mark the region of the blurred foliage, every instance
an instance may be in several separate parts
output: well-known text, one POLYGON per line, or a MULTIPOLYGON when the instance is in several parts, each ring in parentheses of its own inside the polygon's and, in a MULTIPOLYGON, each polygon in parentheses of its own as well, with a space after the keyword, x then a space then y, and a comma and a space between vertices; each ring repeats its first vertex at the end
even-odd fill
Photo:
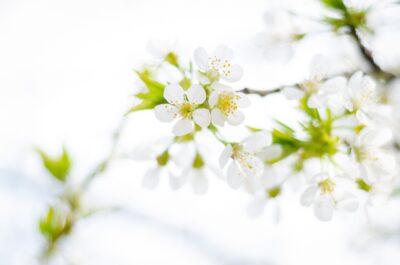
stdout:
POLYGON ((143 92, 140 92, 134 95, 139 99, 142 100, 139 104, 130 109, 128 113, 149 109, 151 109, 160 104, 167 103, 163 95, 164 91, 165 85, 160 83, 156 81, 152 78, 151 73, 147 68, 142 71, 136 71, 137 74, 141 81, 146 85, 147 91, 143 92))
POLYGON ((71 161, 68 153, 65 147, 64 147, 62 153, 60 157, 52 157, 47 154, 43 151, 39 149, 37 149, 37 151, 41 157, 43 162, 44 166, 53 177, 62 182, 65 182, 70 171, 71 167, 71 161))
POLYGON ((58 242, 61 237, 70 233, 72 229, 74 222, 74 215, 70 212, 68 208, 62 207, 56 207, 50 206, 44 216, 39 220, 39 227, 41 234, 45 237, 47 241, 47 245, 45 253, 46 256, 50 255, 54 250, 58 242))

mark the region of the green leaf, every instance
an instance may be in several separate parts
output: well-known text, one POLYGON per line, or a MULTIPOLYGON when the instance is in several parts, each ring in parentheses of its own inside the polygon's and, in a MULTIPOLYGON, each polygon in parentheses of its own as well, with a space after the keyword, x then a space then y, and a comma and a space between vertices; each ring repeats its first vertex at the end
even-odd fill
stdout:
POLYGON ((44 167, 46 168, 49 173, 58 180, 62 182, 65 182, 70 171, 71 167, 71 161, 69 157, 68 153, 65 147, 64 146, 63 151, 63 152, 60 157, 51 157, 43 151, 39 149, 37 149, 37 151, 41 157, 43 162, 44 167))
POLYGON ((137 98, 143 100, 139 104, 131 108, 128 112, 129 113, 143 110, 152 109, 156 106, 160 104, 166 103, 164 97, 164 93, 165 85, 156 81, 151 77, 151 73, 147 70, 140 71, 136 71, 138 76, 145 85, 148 91, 140 92, 135 95, 137 98))
POLYGON ((346 7, 342 0, 320 0, 321 2, 322 3, 329 8, 342 11, 346 11, 346 7))

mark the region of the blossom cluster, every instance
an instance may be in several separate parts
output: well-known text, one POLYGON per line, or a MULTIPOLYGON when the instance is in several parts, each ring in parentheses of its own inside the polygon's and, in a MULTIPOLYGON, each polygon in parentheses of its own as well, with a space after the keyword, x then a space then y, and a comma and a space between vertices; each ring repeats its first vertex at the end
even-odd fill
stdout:
MULTIPOLYGON (((260 214, 268 201, 275 200, 294 185, 286 183, 296 182, 296 190, 303 189, 299 197, 300 203, 305 206, 312 206, 316 217, 323 221, 331 220, 336 210, 356 211, 361 203, 371 204, 388 197, 395 187, 399 170, 393 148, 393 129, 388 122, 390 113, 388 106, 382 103, 376 83, 372 78, 359 71, 348 77, 344 75, 330 77, 329 60, 324 55, 316 55, 311 62, 309 74, 303 81, 293 86, 286 87, 280 91, 289 100, 294 100, 298 102, 297 110, 305 115, 300 122, 302 130, 296 130, 280 122, 273 128, 249 128, 250 135, 240 142, 230 142, 223 137, 218 129, 227 123, 235 127, 243 123, 245 117, 241 109, 250 106, 250 101, 247 95, 227 85, 240 79, 243 73, 242 68, 232 63, 233 51, 226 46, 220 46, 210 56, 203 47, 196 49, 193 57, 197 67, 188 72, 175 60, 176 67, 182 72, 182 82, 159 85, 163 96, 154 107, 155 117, 162 122, 173 122, 172 132, 175 136, 165 149, 153 155, 152 160, 156 162, 154 167, 147 172, 143 180, 144 187, 152 189, 157 186, 161 176, 168 175, 171 188, 178 189, 190 181, 196 194, 204 194, 208 188, 208 178, 212 175, 224 180, 233 189, 242 188, 256 198, 249 206, 249 213, 255 215, 260 214), (210 132, 224 147, 220 155, 218 166, 207 160, 196 146, 196 135, 204 130, 210 132), (185 156, 190 157, 189 162, 181 163, 176 161, 172 145, 193 144, 194 148, 184 150, 185 156), (172 167, 178 168, 179 174, 173 173, 172 167)), ((144 83, 151 87, 150 77, 142 78, 144 83)), ((168 52, 164 58, 178 57, 172 52, 168 52)))

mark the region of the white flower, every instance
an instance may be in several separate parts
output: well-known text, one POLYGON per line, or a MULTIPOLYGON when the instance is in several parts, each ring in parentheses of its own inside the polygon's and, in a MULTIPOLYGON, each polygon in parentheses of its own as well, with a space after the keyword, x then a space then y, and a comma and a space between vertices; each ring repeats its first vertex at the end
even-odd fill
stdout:
POLYGON ((201 83, 206 84, 212 83, 219 80, 221 78, 229 82, 233 82, 237 81, 241 78, 243 74, 243 70, 239 65, 230 63, 233 56, 233 51, 229 47, 222 45, 217 47, 214 53, 210 56, 204 48, 202 47, 197 48, 194 53, 194 59, 200 71, 199 78, 201 83))
POLYGON ((176 54, 176 52, 177 42, 175 38, 167 38, 163 39, 155 39, 149 40, 146 46, 146 50, 156 59, 160 61, 165 60, 167 56, 172 54, 176 54))
POLYGON ((314 214, 319 220, 324 221, 328 221, 332 219, 335 210, 338 209, 350 212, 357 210, 358 206, 358 201, 355 196, 350 193, 337 191, 336 184, 328 174, 322 173, 316 176, 316 183, 311 185, 305 190, 301 196, 300 201, 303 206, 309 206, 313 205, 314 214))
POLYGON ((177 118, 179 118, 173 129, 173 133, 178 136, 182 136, 193 132, 194 128, 194 122, 204 128, 208 127, 211 119, 209 110, 202 108, 198 108, 198 105, 202 104, 206 99, 206 94, 202 86, 197 85, 193 85, 185 92, 182 87, 177 84, 166 86, 164 93, 165 98, 169 104, 161 104, 155 107, 155 116, 161 121, 166 122, 170 122, 177 118))
POLYGON ((360 166, 360 172, 359 174, 370 179, 378 179, 388 175, 392 175, 396 172, 397 166, 394 156, 389 153, 384 147, 386 145, 392 140, 392 132, 388 129, 374 128, 368 127, 363 129, 357 138, 353 147, 353 154, 358 162, 360 166))
POLYGON ((336 95, 340 95, 346 85, 346 79, 340 76, 324 80, 327 76, 329 72, 331 63, 328 58, 322 55, 316 55, 312 60, 310 66, 310 74, 307 80, 300 84, 298 88, 293 87, 289 87, 285 88, 282 92, 288 99, 295 99, 297 100, 302 98, 305 96, 309 96, 307 104, 309 108, 332 107, 336 107, 336 103, 334 100, 336 95))
POLYGON ((257 155, 260 150, 266 146, 271 144, 272 138, 270 134, 263 132, 257 133, 251 136, 241 143, 228 144, 220 155, 219 161, 221 168, 225 167, 229 160, 231 160, 227 170, 227 182, 230 187, 237 189, 240 187, 243 181, 251 181, 261 173, 263 169, 263 163, 257 155))
POLYGON ((349 81, 346 89, 344 93, 345 106, 350 112, 355 112, 357 117, 362 123, 366 123, 371 109, 375 105, 376 99, 376 86, 373 80, 368 76, 364 76, 362 72, 360 71, 352 75, 349 81))
POLYGON ((214 125, 224 126, 226 121, 232 125, 238 125, 243 122, 244 118, 244 114, 237 108, 244 108, 249 106, 250 102, 248 98, 244 93, 236 92, 231 88, 218 83, 214 83, 211 87, 215 90, 210 94, 209 100, 209 104, 212 109, 211 114, 211 120, 214 125))
POLYGON ((256 36, 256 45, 263 50, 265 56, 269 59, 278 59, 284 61, 286 61, 291 58, 294 52, 295 42, 302 38, 303 34, 301 34, 292 19, 292 16, 287 12, 283 10, 277 10, 273 9, 266 12, 263 17, 265 22, 266 28, 264 32, 260 33, 256 36))
POLYGON ((268 202, 277 198, 281 193, 281 187, 283 183, 287 176, 281 172, 276 170, 274 166, 265 166, 263 173, 260 178, 257 182, 258 186, 258 190, 255 192, 253 201, 248 205, 247 209, 247 213, 251 216, 258 216, 262 214, 268 202))
POLYGON ((151 190, 155 189, 158 185, 160 181, 160 176, 166 174, 165 169, 165 167, 156 166, 149 169, 145 174, 142 179, 142 186, 147 189, 151 190))

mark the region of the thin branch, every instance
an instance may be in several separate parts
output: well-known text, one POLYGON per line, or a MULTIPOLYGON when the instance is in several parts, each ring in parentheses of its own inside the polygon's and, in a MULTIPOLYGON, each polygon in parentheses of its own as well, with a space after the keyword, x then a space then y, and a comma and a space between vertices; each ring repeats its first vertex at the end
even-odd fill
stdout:
POLYGON ((105 171, 109 166, 115 155, 116 150, 120 139, 121 134, 125 124, 127 118, 128 117, 124 115, 120 123, 115 131, 113 135, 111 149, 109 154, 104 161, 100 162, 96 167, 84 180, 82 184, 82 189, 87 189, 92 180, 97 176, 105 171))
POLYGON ((387 82, 391 81, 392 79, 396 78, 396 76, 382 69, 376 61, 373 56, 371 51, 364 45, 360 37, 357 32, 356 27, 352 25, 349 25, 350 33, 349 31, 350 36, 354 39, 357 46, 361 54, 365 60, 369 65, 372 71, 372 74, 376 75, 378 78, 382 79, 387 82))
POLYGON ((262 97, 281 92, 287 86, 283 86, 281 87, 276 88, 269 90, 260 90, 248 88, 245 88, 239 91, 245 94, 251 94, 258 95, 262 97))

